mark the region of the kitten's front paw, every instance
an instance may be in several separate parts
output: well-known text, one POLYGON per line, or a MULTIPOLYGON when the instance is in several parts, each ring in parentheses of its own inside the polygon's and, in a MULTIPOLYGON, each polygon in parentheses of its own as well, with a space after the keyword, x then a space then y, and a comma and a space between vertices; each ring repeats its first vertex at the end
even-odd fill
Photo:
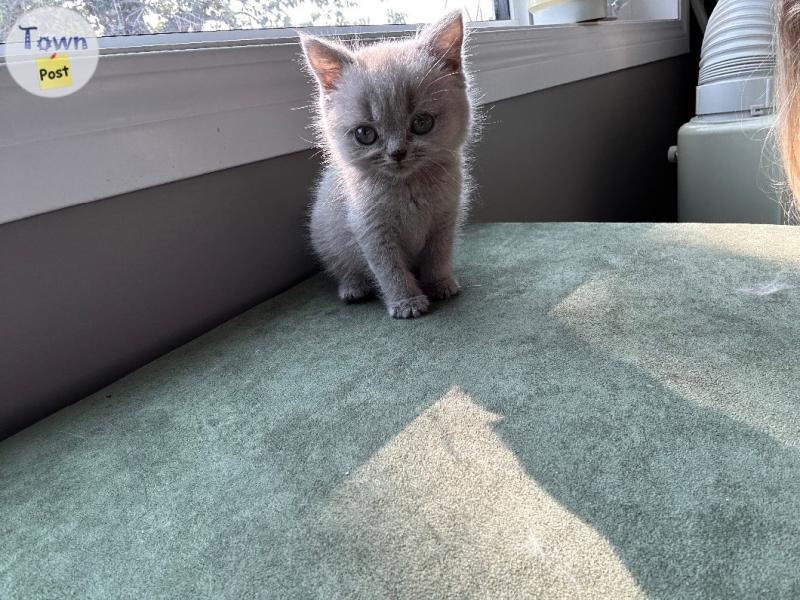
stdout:
POLYGON ((394 318, 401 319, 416 318, 428 312, 430 304, 428 297, 424 295, 420 295, 387 304, 390 316, 394 318))
POLYGON ((456 281, 452 278, 445 278, 422 286, 426 294, 431 298, 435 300, 444 300, 456 296, 461 292, 460 287, 456 281))
POLYGON ((355 303, 364 301, 373 295, 374 291, 373 287, 367 282, 355 284, 348 284, 340 283, 338 289, 338 295, 345 303, 355 303))

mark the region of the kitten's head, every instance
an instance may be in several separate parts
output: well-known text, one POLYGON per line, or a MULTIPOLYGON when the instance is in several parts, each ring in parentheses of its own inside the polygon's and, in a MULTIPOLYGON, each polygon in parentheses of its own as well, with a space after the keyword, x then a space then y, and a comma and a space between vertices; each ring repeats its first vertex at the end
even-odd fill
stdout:
POLYGON ((337 43, 305 35, 301 38, 307 64, 319 84, 319 128, 325 145, 333 160, 350 165, 363 172, 380 174, 394 178, 407 177, 421 168, 452 163, 467 138, 471 122, 471 109, 463 57, 464 26, 460 12, 452 12, 408 40, 384 42, 352 51, 337 43))

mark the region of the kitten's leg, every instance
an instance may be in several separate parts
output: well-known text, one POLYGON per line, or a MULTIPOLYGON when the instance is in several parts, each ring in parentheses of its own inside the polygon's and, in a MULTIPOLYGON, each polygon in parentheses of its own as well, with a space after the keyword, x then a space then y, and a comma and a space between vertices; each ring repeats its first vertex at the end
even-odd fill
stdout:
POLYGON ((420 281, 422 288, 430 298, 438 300, 446 299, 455 296, 460 292, 460 288, 453 276, 451 263, 456 226, 454 219, 452 221, 432 231, 421 254, 420 261, 420 281))
POLYGON ((421 290, 414 276, 409 269, 400 247, 389 233, 372 231, 367 235, 362 235, 359 241, 362 250, 370 268, 377 280, 389 313, 394 318, 416 318, 428 312, 430 302, 421 290))
POLYGON ((345 303, 355 303, 369 299, 375 293, 374 284, 368 274, 351 272, 340 274, 336 276, 338 283, 338 295, 345 303))
POLYGON ((336 182, 337 173, 329 167, 324 173, 311 214, 310 225, 311 243, 316 254, 327 270, 337 280, 339 297, 347 303, 362 301, 371 296, 375 290, 375 284, 358 243, 346 223, 343 199, 338 195, 340 188, 336 182))
POLYGON ((326 266, 338 283, 338 296, 347 303, 353 303, 365 300, 375 293, 375 282, 371 276, 369 267, 358 244, 349 232, 340 236, 345 239, 338 244, 336 251, 328 253, 326 266))

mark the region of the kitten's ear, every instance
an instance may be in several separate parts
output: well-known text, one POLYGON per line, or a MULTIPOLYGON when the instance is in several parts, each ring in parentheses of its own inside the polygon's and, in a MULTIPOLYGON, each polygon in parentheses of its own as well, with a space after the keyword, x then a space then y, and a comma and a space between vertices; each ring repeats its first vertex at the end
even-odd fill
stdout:
POLYGON ((328 92, 335 88, 346 66, 355 63, 355 58, 349 50, 338 44, 312 36, 300 34, 300 39, 306 61, 323 91, 328 92))
POLYGON ((461 11, 457 10, 449 13, 438 21, 428 26, 420 32, 419 37, 422 44, 427 47, 433 56, 442 63, 444 69, 455 72, 461 69, 463 59, 462 54, 464 35, 464 25, 461 11))

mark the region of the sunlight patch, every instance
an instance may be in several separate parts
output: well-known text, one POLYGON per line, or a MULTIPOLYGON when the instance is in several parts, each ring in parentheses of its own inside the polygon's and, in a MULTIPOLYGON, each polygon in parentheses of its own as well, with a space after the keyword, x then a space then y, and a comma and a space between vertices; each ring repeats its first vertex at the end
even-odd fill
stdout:
POLYGON ((776 329, 770 313, 749 311, 746 321, 733 308, 725 310, 726 302, 748 302, 752 298, 767 299, 795 289, 780 278, 737 290, 724 283, 713 289, 703 285, 691 288, 678 285, 668 288, 658 272, 632 279, 615 270, 598 274, 577 288, 548 313, 585 342, 590 349, 611 361, 621 362, 641 371, 641 376, 650 392, 664 394, 657 388, 664 388, 679 397, 716 410, 728 417, 769 435, 788 447, 800 447, 800 426, 794 405, 785 398, 786 364, 782 361, 768 361, 758 358, 767 355, 765 344, 783 343, 783 337, 794 338, 794 331, 776 329))
POLYGON ((339 584, 359 590, 379 588, 389 596, 440 596, 445 588, 451 596, 503 597, 522 596, 631 598, 644 596, 613 548, 597 531, 566 509, 533 480, 494 431, 501 417, 476 405, 465 392, 454 388, 407 426, 335 490, 320 518, 323 536, 335 539, 335 546, 343 552, 349 573, 337 573, 339 584))
POLYGON ((671 245, 683 244, 699 248, 706 248, 725 253, 775 262, 788 266, 800 266, 800 253, 796 250, 800 242, 800 228, 787 226, 765 225, 749 225, 745 227, 735 224, 692 224, 684 223, 678 228, 668 225, 654 226, 648 233, 646 237, 654 242, 659 242, 671 245))

